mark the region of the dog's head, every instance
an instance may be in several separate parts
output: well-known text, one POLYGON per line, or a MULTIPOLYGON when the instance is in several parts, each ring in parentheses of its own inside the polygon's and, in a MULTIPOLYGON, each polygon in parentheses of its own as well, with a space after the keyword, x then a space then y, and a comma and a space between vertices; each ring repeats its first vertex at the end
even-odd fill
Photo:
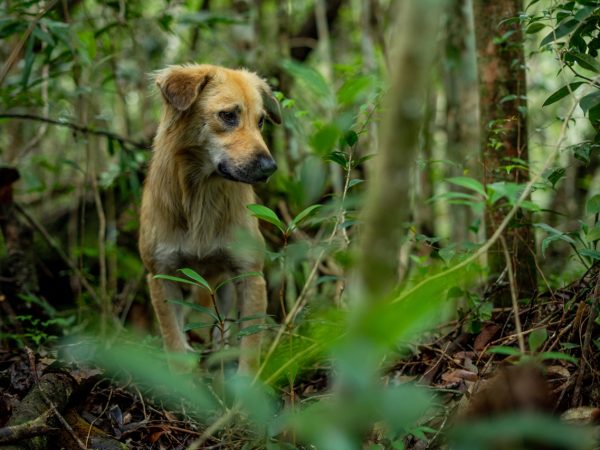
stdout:
POLYGON ((233 70, 211 65, 189 65, 187 66, 172 66, 158 73, 156 80, 166 104, 166 110, 172 124, 184 136, 185 146, 207 149, 210 162, 210 170, 227 179, 248 183, 254 183, 267 180, 277 167, 261 134, 264 121, 268 119, 277 124, 281 124, 281 115, 279 105, 266 82, 255 74, 245 70, 233 70))

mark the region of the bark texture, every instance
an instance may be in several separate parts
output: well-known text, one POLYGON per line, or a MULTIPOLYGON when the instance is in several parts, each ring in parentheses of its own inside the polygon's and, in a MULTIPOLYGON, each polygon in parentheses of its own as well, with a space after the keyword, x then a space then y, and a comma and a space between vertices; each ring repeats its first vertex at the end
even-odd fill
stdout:
MULTIPOLYGON (((515 20, 506 20, 517 17, 522 8, 522 0, 475 0, 473 4, 476 40, 480 102, 480 121, 482 160, 485 185, 502 181, 525 184, 529 177, 528 171, 520 168, 507 168, 512 165, 523 166, 519 161, 528 162, 526 114, 526 81, 523 39, 520 23, 515 20)), ((536 288, 536 277, 534 255, 535 248, 529 213, 520 210, 504 234, 516 279, 518 298, 530 297, 536 288)), ((486 235, 491 236, 505 216, 508 206, 506 202, 501 201, 486 210, 486 235)), ((488 253, 488 263, 492 276, 499 276, 507 266, 499 240, 488 253)), ((500 290, 495 302, 500 305, 510 304, 510 294, 507 286, 500 290)))

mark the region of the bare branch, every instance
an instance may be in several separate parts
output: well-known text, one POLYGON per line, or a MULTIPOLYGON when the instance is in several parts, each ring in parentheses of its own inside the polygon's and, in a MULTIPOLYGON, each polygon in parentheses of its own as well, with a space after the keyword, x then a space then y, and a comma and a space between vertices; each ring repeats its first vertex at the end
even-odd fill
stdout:
POLYGON ((11 113, 0 114, 0 118, 38 121, 58 126, 66 127, 80 133, 105 137, 140 149, 150 149, 150 143, 140 141, 136 141, 126 137, 121 136, 113 132, 107 130, 97 129, 71 122, 57 120, 46 117, 29 114, 11 113))

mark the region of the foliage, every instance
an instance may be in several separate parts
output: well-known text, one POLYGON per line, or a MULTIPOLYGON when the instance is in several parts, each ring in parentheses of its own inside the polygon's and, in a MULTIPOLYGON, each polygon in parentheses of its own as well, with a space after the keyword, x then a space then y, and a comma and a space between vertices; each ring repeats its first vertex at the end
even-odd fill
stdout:
MULTIPOLYGON (((377 136, 388 86, 388 67, 393 56, 384 37, 394 31, 392 21, 372 11, 373 30, 363 29, 361 15, 367 3, 395 15, 396 1, 345 2, 326 35, 309 38, 298 35, 307 21, 314 20, 317 2, 143 1, 83 2, 10 1, 0 6, 0 164, 18 167, 22 179, 13 186, 18 219, 33 228, 35 265, 41 279, 39 292, 0 293, 17 312, 9 330, 0 330, 0 342, 14 346, 48 346, 78 362, 97 364, 122 383, 139 388, 154 405, 162 404, 214 434, 230 426, 225 439, 238 432, 244 448, 317 448, 321 449, 404 448, 418 439, 433 447, 446 437, 459 448, 485 448, 502 437, 532 438, 574 449, 588 445, 579 433, 550 417, 520 414, 475 422, 467 429, 445 423, 454 412, 444 406, 446 392, 418 385, 425 375, 415 372, 392 379, 393 365, 417 360, 451 326, 474 342, 498 316, 488 292, 498 280, 486 280, 487 268, 480 258, 489 242, 483 234, 486 207, 497 206, 506 214, 518 207, 530 213, 540 245, 532 250, 544 276, 540 291, 563 286, 598 264, 600 199, 595 178, 600 144, 600 67, 598 63, 600 7, 594 0, 531 1, 519 17, 506 19, 525 28, 532 77, 528 89, 531 161, 504 157, 500 171, 523 170, 538 181, 484 183, 475 160, 479 150, 464 138, 465 130, 451 131, 453 94, 467 105, 476 85, 456 87, 452 69, 474 79, 466 60, 470 44, 456 46, 450 33, 451 11, 447 9, 437 57, 424 107, 426 121, 419 132, 419 161, 410 161, 412 172, 403 206, 411 212, 401 252, 397 288, 383 298, 364 300, 355 281, 364 196, 376 174, 368 162, 379 152, 377 136), (194 337, 215 328, 219 338, 193 342, 197 355, 171 355, 159 349, 156 336, 143 338, 129 331, 152 314, 136 244, 140 198, 160 103, 148 76, 165 65, 193 61, 255 68, 273 87, 283 111, 284 127, 265 126, 264 136, 280 168, 267 184, 255 187, 261 200, 247 206, 247 214, 258 219, 266 241, 266 249, 241 233, 233 245, 237 251, 264 251, 265 273, 248 272, 213 286, 193 268, 182 267, 179 273, 155 276, 210 295, 212 308, 186 300, 167 299, 189 313, 184 330, 194 337), (247 277, 265 276, 271 306, 266 316, 239 317, 219 310, 218 291, 247 277), (252 378, 234 373, 239 337, 261 332, 265 338, 262 365, 252 378), (572 133, 563 155, 544 167, 547 142, 555 142, 560 128, 572 133), (302 386, 317 375, 325 378, 320 392, 300 398, 302 386), (315 41, 308 60, 295 57, 290 46, 315 41), (550 90, 545 82, 560 74, 560 85, 550 90), (581 117, 569 112, 567 102, 575 102, 581 117), (38 228, 27 220, 21 209, 38 219, 38 228), (168 366, 192 370, 193 374, 173 372, 168 366), (576 207, 566 210, 571 193, 576 207)), ((558 339, 564 335, 544 323, 527 331, 526 345, 517 350, 515 340, 492 344, 480 354, 514 362, 575 365, 586 359, 582 347, 558 339), (551 342, 560 344, 561 352, 549 349, 551 342)), ((492 147, 502 152, 504 117, 485 124, 492 132, 492 147)), ((0 240, 0 281, 4 282, 11 262, 6 236, 0 240)), ((568 318, 574 303, 556 303, 568 318)), ((501 331, 513 334, 512 315, 501 331)), ((516 298, 517 308, 536 306, 516 298)), ((495 39, 501 48, 510 36, 495 39)), ((145 324, 144 336, 155 334, 145 324)), ((501 101, 516 100, 512 92, 501 101)))

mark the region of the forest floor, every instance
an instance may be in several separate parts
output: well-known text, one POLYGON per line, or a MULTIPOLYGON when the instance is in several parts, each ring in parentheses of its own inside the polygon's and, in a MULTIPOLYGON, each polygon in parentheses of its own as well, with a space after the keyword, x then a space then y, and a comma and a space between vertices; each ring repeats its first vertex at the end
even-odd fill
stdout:
MULTIPOLYGON (((597 422, 600 410, 591 406, 600 404, 599 357, 595 350, 598 327, 593 325, 598 314, 596 300, 600 294, 600 279, 594 270, 566 288, 537 295, 530 305, 520 309, 518 324, 512 307, 494 309, 490 319, 480 322, 477 333, 464 331, 473 320, 472 313, 441 326, 422 343, 414 346, 411 357, 388 364, 382 380, 385 384, 411 382, 430 387, 444 406, 422 426, 421 431, 410 436, 404 442, 406 449, 438 448, 443 445, 444 432, 456 417, 488 416, 495 413, 533 409, 546 411, 573 422, 584 423, 597 422), (523 345, 533 364, 517 366, 513 365, 522 355, 517 349, 523 345)), ((41 346, 34 351, 26 347, 0 349, 0 448, 20 448, 185 449, 205 432, 207 425, 194 420, 182 410, 172 410, 156 399, 147 387, 110 378, 101 369, 63 362, 54 349, 41 346), (21 446, 1 446, 10 439, 19 441, 21 446), (50 403, 57 409, 52 413, 44 413, 50 403), (13 428, 7 426, 22 422, 26 424, 13 428), (26 438, 37 435, 42 435, 37 441, 26 438)), ((295 384, 295 402, 327 393, 330 386, 327 368, 315 370, 295 384)), ((201 448, 220 449, 254 448, 241 428, 232 427, 207 438, 201 448)), ((388 447, 376 430, 366 441, 388 447)), ((282 391, 281 405, 289 404, 289 394, 282 391)))

